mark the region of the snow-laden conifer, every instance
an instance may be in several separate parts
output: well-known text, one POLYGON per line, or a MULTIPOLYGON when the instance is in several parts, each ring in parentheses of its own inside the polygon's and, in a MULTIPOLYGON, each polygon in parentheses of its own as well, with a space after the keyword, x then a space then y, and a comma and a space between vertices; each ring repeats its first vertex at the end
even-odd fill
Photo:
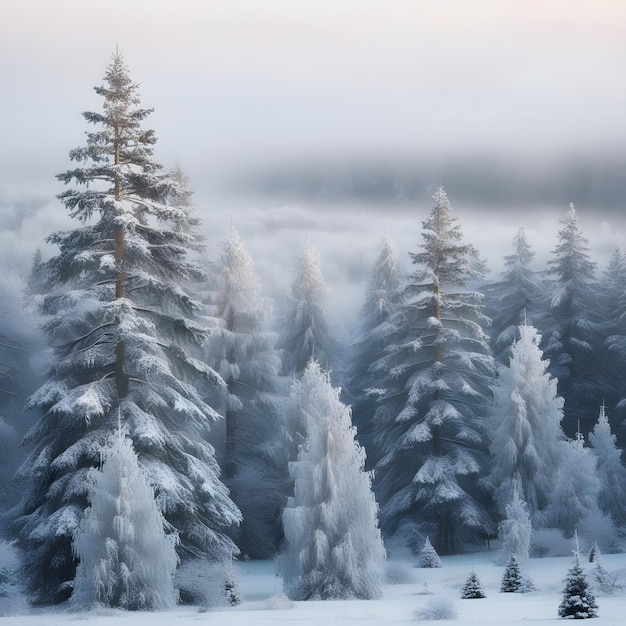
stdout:
POLYGON ((423 568, 437 568, 442 567, 441 559, 432 545, 428 536, 427 536, 425 540, 419 556, 419 566, 423 568))
POLYGON ((597 474, 601 484, 599 499, 601 509, 606 513, 610 514, 615 524, 619 527, 626 527, 626 468, 621 460, 622 452, 617 446, 617 438, 612 433, 604 405, 600 410, 598 420, 589 436, 590 445, 597 462, 597 474))
POLYGON ((117 426, 119 414, 170 530, 178 533, 180 557, 203 555, 220 561, 230 557, 236 548, 224 533, 241 518, 220 478, 212 447, 204 440, 218 414, 210 405, 213 397, 226 391, 222 378, 201 360, 201 347, 208 334, 199 316, 202 309, 188 288, 203 275, 188 253, 201 246, 191 223, 189 207, 173 205, 171 200, 184 195, 176 177, 165 173, 153 157, 154 132, 141 127, 151 110, 140 108, 137 84, 132 81, 120 54, 116 54, 107 70, 104 85, 95 89, 103 99, 102 112, 85 112, 84 117, 95 128, 87 134, 86 145, 69 153, 76 166, 57 177, 70 187, 58 197, 79 224, 76 228, 51 235, 48 242, 59 247, 58 254, 45 263, 49 292, 42 298, 41 311, 46 317, 46 331, 55 355, 45 383, 31 398, 28 406, 40 408, 44 415, 25 440, 33 447, 19 474, 24 483, 24 496, 12 526, 23 553, 27 586, 37 602, 61 601, 69 594, 76 567, 70 543, 86 505, 88 473, 99 464, 101 449, 117 426))
POLYGON ((311 359, 318 361, 323 367, 328 368, 332 365, 332 340, 327 318, 327 295, 328 289, 324 281, 320 266, 320 259, 318 249, 308 242, 302 253, 297 259, 296 272, 291 295, 281 324, 279 346, 284 352, 283 372, 287 376, 300 376, 311 359))
POLYGON ((532 263, 535 255, 528 241, 524 227, 520 227, 513 240, 514 253, 504 258, 505 268, 500 281, 489 285, 487 289, 487 311, 492 319, 491 333, 494 356, 500 363, 508 364, 512 345, 519 337, 519 327, 526 324, 527 320, 535 322, 541 308, 542 283, 537 272, 532 269, 532 263))
POLYGON ((601 379, 597 374, 602 371, 601 347, 606 335, 606 326, 599 305, 598 287, 594 277, 595 265, 590 259, 588 242, 579 226, 576 212, 572 203, 558 234, 558 242, 549 261, 551 280, 548 284, 550 307, 542 332, 544 353, 550 361, 549 371, 557 379, 559 394, 565 400, 563 429, 571 436, 579 427, 585 432, 590 431, 594 412, 602 396, 601 379))
POLYGON ((410 254, 416 268, 405 291, 406 297, 391 320, 394 332, 389 334, 387 354, 375 367, 385 393, 380 397, 376 418, 378 436, 384 455, 377 465, 375 488, 380 501, 382 527, 388 534, 403 530, 409 537, 428 535, 440 555, 454 552, 466 541, 475 541, 495 530, 479 480, 486 473, 485 428, 495 368, 483 326, 489 322, 482 312, 481 294, 468 288, 468 283, 474 276, 471 264, 476 252, 472 246, 463 242, 460 223, 454 217, 445 191, 440 187, 434 196, 434 207, 423 224, 421 252, 410 254))
POLYGON ((548 363, 539 347, 540 337, 534 326, 519 326, 519 338, 512 347, 509 366, 500 366, 500 378, 494 388, 494 400, 491 412, 491 436, 490 449, 493 460, 490 481, 495 487, 495 499, 503 515, 507 505, 512 502, 516 485, 519 489, 519 497, 527 504, 532 521, 537 525, 537 513, 547 507, 553 487, 554 469, 559 464, 560 444, 566 439, 560 425, 563 417, 563 401, 557 394, 557 381, 547 373, 548 363))
POLYGON ((102 467, 88 475, 88 499, 90 506, 86 510, 74 538, 73 546, 78 562, 71 601, 74 608, 87 609, 99 606, 114 607, 129 610, 160 610, 173 607, 177 596, 174 588, 173 579, 178 560, 175 548, 176 534, 166 535, 164 529, 165 520, 155 500, 153 491, 142 472, 131 442, 120 429, 103 452, 102 467))
POLYGON ((509 559, 506 564, 501 583, 501 592, 517 592, 521 590, 523 586, 523 579, 518 561, 517 560, 515 553, 511 553, 509 559))
POLYGON ((516 484, 514 487, 511 501, 505 507, 505 517, 500 523, 498 527, 498 535, 502 543, 505 553, 514 554, 522 561, 526 561, 528 559, 532 535, 532 524, 530 514, 527 505, 520 496, 518 487, 516 484))
POLYGON ((221 246, 219 257, 212 265, 211 280, 211 313, 214 321, 207 347, 207 360, 226 381, 228 393, 221 411, 225 416, 225 448, 222 453, 225 480, 231 491, 231 496, 242 512, 244 520, 236 537, 241 552, 253 558, 271 558, 275 553, 280 532, 279 520, 284 502, 283 452, 279 450, 281 429, 281 359, 275 347, 276 336, 266 328, 271 307, 262 297, 253 263, 238 233, 234 230, 221 246))
POLYGON ((377 437, 375 416, 378 400, 385 390, 381 386, 381 378, 376 370, 377 364, 385 354, 389 336, 393 329, 390 320, 395 313, 401 299, 401 275, 395 245, 385 237, 370 276, 361 313, 359 327, 352 344, 347 390, 351 402, 353 419, 359 441, 366 449, 368 466, 373 467, 380 457, 380 452, 377 437))
POLYGON ((291 396, 292 410, 300 413, 306 429, 306 442, 301 446, 297 460, 289 465, 294 484, 294 493, 283 513, 285 544, 280 566, 287 595, 293 600, 354 598, 365 599, 377 597, 381 594, 382 566, 385 553, 377 521, 377 507, 371 488, 371 477, 364 471, 365 453, 356 441, 349 410, 339 399, 339 390, 332 387, 327 373, 315 362, 310 362, 300 379, 294 383, 291 396))
POLYGON ((465 583, 462 589, 461 599, 478 599, 485 598, 486 596, 479 579, 475 571, 472 571, 465 583))
POLYGON ((581 566, 580 566, 578 550, 576 550, 574 564, 568 572, 565 582, 565 586, 563 592, 563 598, 558 609, 558 616, 570 619, 581 619, 597 617, 598 606, 581 566))

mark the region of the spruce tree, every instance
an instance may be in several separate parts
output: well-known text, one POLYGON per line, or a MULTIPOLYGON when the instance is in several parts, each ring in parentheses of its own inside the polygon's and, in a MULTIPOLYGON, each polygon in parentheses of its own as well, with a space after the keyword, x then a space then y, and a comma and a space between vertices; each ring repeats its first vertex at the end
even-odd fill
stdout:
POLYGON ((376 490, 380 502, 383 529, 388 533, 405 532, 408 536, 429 535, 439 554, 454 553, 465 542, 477 541, 495 531, 480 480, 486 472, 485 425, 495 369, 484 327, 489 321, 483 314, 480 294, 467 287, 474 274, 470 264, 476 252, 472 246, 463 242, 460 223, 454 218, 445 192, 441 187, 434 196, 434 207, 423 225, 421 251, 410 255, 416 268, 405 291, 406 297, 391 321, 395 330, 389 337, 388 352, 377 368, 385 391, 380 399, 376 417, 378 435, 384 454, 376 467, 376 490))
POLYGON ((222 561, 237 550, 225 532, 241 518, 219 478, 219 469, 205 437, 219 414, 208 404, 227 389, 221 377, 202 361, 202 345, 208 334, 199 317, 201 306, 190 294, 188 287, 203 276, 197 265, 189 260, 189 253, 201 245, 191 226, 189 208, 174 206, 168 199, 181 197, 180 185, 153 159, 154 132, 141 126, 152 110, 141 108, 137 84, 132 81, 120 54, 115 54, 106 72, 104 85, 94 89, 103 99, 102 112, 84 112, 85 119, 97 129, 87 133, 86 145, 69 153, 76 166, 57 177, 71 187, 58 196, 80 226, 47 238, 60 252, 45 264, 50 291, 42 298, 41 311, 47 320, 45 328, 55 354, 44 384, 31 398, 28 406, 39 408, 44 414, 25 440, 33 449, 20 470, 24 496, 12 525, 23 555, 27 587, 37 603, 62 601, 69 595, 76 568, 71 543, 87 504, 89 472, 99 465, 101 451, 118 424, 118 413, 167 522, 168 532, 178 534, 180 558, 203 556, 222 561))
POLYGON ((365 458, 364 451, 356 441, 349 410, 339 399, 339 390, 332 387, 328 375, 313 360, 294 384, 291 397, 292 411, 300 413, 305 426, 306 441, 300 448, 297 460, 290 464, 290 473, 294 481, 294 492, 283 513, 285 547, 280 562, 286 593, 293 600, 328 599, 368 599, 380 596, 382 580, 381 568, 385 553, 377 519, 377 507, 371 488, 371 476, 364 471, 365 458))
POLYGON ((519 565, 515 554, 511 553, 504 572, 501 583, 501 592, 519 592, 523 587, 523 579, 519 565))
POLYGON ((500 523, 498 527, 498 535, 503 545, 505 551, 515 555, 524 562, 528 559, 532 534, 532 528, 531 517, 526 502, 520 497, 518 484, 514 486, 511 502, 505 505, 505 517, 500 523))
POLYGON ((475 571, 472 571, 465 583, 463 587, 462 592, 461 599, 478 599, 485 598, 486 596, 479 579, 475 571))
POLYGON ((558 609, 558 616, 571 619, 581 619, 597 617, 597 613, 598 607, 594 596, 590 589, 587 581, 579 562, 578 551, 575 556, 575 561, 573 567, 568 571, 563 592, 563 598, 558 609))
POLYGON ((71 601, 73 607, 80 609, 89 609, 102 606, 134 610, 161 610, 172 607, 176 602, 173 580, 178 560, 172 535, 166 536, 164 528, 165 520, 154 498, 154 493, 140 469, 137 457, 131 442, 120 429, 103 452, 102 467, 88 477, 88 500, 90 505, 79 525, 72 545, 79 560, 71 601))
POLYGON ((443 566, 440 558, 431 543, 429 537, 426 537, 424 544, 420 553, 419 564, 421 568, 438 568, 443 566))

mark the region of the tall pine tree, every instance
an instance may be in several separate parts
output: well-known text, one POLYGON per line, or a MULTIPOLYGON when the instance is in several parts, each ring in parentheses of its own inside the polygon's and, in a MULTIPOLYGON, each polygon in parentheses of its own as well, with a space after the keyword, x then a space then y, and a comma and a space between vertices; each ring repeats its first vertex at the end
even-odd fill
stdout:
POLYGON ((80 225, 75 229, 50 235, 49 241, 59 247, 59 254, 45 263, 50 291, 42 300, 41 311, 47 317, 46 330, 56 357, 47 373, 47 382, 32 396, 29 406, 40 408, 44 415, 25 440, 34 448, 19 472, 24 484, 24 497, 13 523, 16 539, 23 552, 27 585, 37 603, 60 601, 69 595, 76 565, 70 544, 87 504, 87 475, 99 464, 101 451, 118 421, 118 413, 167 522, 169 532, 179 535, 179 555, 183 558, 205 555, 222 561, 237 550, 225 533, 241 517, 219 478, 219 469, 205 436, 218 414, 207 402, 209 395, 226 392, 222 379, 199 358, 208 331, 199 322, 200 306, 185 288, 202 274, 187 253, 200 245, 190 226, 188 208, 174 206, 166 199, 183 195, 175 177, 165 173, 153 157, 154 132, 141 127, 151 110, 141 108, 137 85, 131 79, 120 54, 115 54, 106 72, 104 85, 94 89, 103 99, 102 112, 84 112, 85 119, 97 129, 87 133, 86 145, 69 153, 77 167, 59 175, 59 180, 72 186, 58 197, 80 225))
POLYGON ((379 435, 385 454, 376 467, 383 528, 389 533, 408 526, 407 532, 428 535, 439 554, 448 554, 459 549, 465 541, 473 541, 495 530, 480 489, 480 478, 485 474, 485 423, 495 369, 484 327, 489 321, 483 313, 480 294, 467 287, 474 274, 470 266, 475 254, 472 246, 462 242, 461 226, 454 217, 445 191, 440 187, 434 196, 434 207, 423 225, 421 252, 410 254, 417 271, 410 277, 405 299, 393 319, 394 329, 387 355, 377 367, 385 387, 377 414, 379 435))

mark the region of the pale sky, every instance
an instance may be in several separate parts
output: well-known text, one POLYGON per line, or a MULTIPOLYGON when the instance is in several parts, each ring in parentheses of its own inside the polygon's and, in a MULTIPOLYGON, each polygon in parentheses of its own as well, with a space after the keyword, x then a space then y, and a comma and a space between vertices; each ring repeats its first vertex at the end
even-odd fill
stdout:
MULTIPOLYGON (((240 201, 233 190, 253 172, 276 175, 307 162, 349 163, 355 160, 415 159, 422 161, 489 155, 539 167, 579 156, 592 160, 626 153, 626 2, 620 0, 190 0, 3 0, 0 4, 0 78, 2 105, 0 120, 0 241, 6 259, 15 255, 21 268, 41 237, 67 224, 53 196, 62 190, 53 175, 69 167, 68 150, 82 144, 86 127, 80 112, 100 108, 100 100, 91 87, 99 85, 117 44, 135 80, 141 84, 142 105, 156 109, 148 121, 159 139, 155 155, 168 167, 179 161, 196 191, 196 210, 206 221, 210 237, 223 237, 233 220, 269 283, 282 284, 269 257, 259 258, 269 237, 290 236, 277 247, 292 255, 308 238, 319 245, 331 281, 350 283, 363 269, 358 263, 373 260, 382 233, 396 234, 402 256, 419 241, 419 229, 427 206, 415 217, 355 208, 325 212, 324 220, 307 206, 307 197, 289 199, 299 206, 286 207, 261 195, 240 201), (359 237, 354 258, 345 251, 345 236, 359 237), (19 232, 21 245, 13 243, 8 230, 19 232)), ((502 246, 480 251, 489 258, 506 255, 516 222, 554 240, 557 225, 514 215, 505 226, 490 216, 502 246)), ((603 253, 620 229, 600 220, 593 207, 578 206, 580 218, 603 253)), ((493 243, 482 218, 465 230, 493 243)), ((462 197, 450 197, 460 214, 473 215, 462 197)))

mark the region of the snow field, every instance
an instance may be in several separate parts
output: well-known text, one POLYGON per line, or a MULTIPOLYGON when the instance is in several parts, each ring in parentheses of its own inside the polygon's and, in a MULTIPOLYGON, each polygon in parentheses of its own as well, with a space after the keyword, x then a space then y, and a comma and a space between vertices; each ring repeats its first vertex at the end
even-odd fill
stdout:
MULTIPOLYGON (((499 564, 498 550, 442 558, 443 568, 415 568, 415 560, 390 559, 389 566, 413 577, 413 582, 384 585, 382 599, 376 600, 291 602, 283 594, 282 579, 275 575, 274 563, 270 561, 237 562, 243 603, 235 607, 222 607, 205 611, 189 606, 180 606, 167 611, 151 613, 101 609, 85 613, 72 612, 65 606, 40 609, 26 609, 24 614, 0 617, 0 626, 59 626, 86 621, 95 626, 137 626, 148 623, 152 626, 166 626, 205 623, 212 626, 255 626, 269 624, 289 626, 343 624, 357 624, 361 626, 380 626, 418 622, 417 613, 436 597, 446 598, 456 611, 457 619, 441 621, 461 626, 469 623, 484 626, 510 626, 554 624, 561 621, 557 614, 566 575, 573 562, 573 557, 559 557, 531 559, 522 566, 522 571, 533 579, 538 590, 527 594, 499 592, 504 565, 499 564), (479 600, 460 600, 461 588, 472 569, 476 572, 487 597, 479 600)), ((620 626, 624 623, 625 593, 623 589, 621 594, 609 597, 596 594, 599 610, 594 626, 620 626)), ((626 585, 626 554, 602 555, 604 566, 611 572, 619 572, 621 585, 626 585)), ((590 581, 593 566, 582 553, 581 564, 590 581)))

